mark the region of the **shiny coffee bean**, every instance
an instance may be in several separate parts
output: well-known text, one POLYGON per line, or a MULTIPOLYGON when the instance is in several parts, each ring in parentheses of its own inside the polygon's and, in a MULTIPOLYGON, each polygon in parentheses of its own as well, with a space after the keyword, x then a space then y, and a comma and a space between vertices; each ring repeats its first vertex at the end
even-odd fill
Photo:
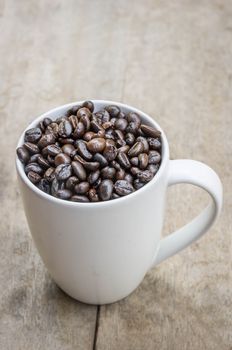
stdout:
POLYGON ((43 177, 43 180, 42 178, 38 184, 38 188, 42 191, 48 194, 50 194, 50 186, 49 182, 45 179, 43 177))
POLYGON ((73 133, 73 137, 76 139, 78 139, 82 137, 84 135, 85 131, 85 127, 83 123, 82 122, 78 122, 78 123, 73 133))
POLYGON ((153 177, 153 173, 151 171, 147 170, 140 172, 137 174, 137 178, 142 182, 146 182, 145 183, 150 181, 153 177))
POLYGON ((28 160, 29 162, 30 157, 29 153, 24 147, 20 147, 18 148, 17 149, 17 155, 19 159, 23 164, 27 164, 28 160))
POLYGON ((77 140, 76 142, 76 146, 79 153, 83 158, 87 160, 91 160, 92 159, 92 155, 88 150, 85 142, 81 140, 77 140))
POLYGON ((157 150, 161 148, 161 143, 159 139, 157 138, 149 138, 147 139, 150 149, 153 150, 157 150))
POLYGON ((148 153, 149 151, 149 145, 145 137, 140 136, 138 137, 137 137, 136 141, 139 142, 141 142, 143 145, 143 151, 144 153, 148 153))
POLYGON ((99 200, 99 198, 97 192, 95 188, 91 188, 88 193, 89 200, 92 202, 98 202, 99 200))
POLYGON ((125 119, 127 117, 126 113, 125 113, 121 111, 118 115, 117 118, 121 118, 125 119))
POLYGON ((24 171, 25 169, 25 173, 28 174, 30 170, 31 171, 32 171, 40 175, 42 175, 43 171, 42 167, 39 164, 35 163, 30 163, 26 165, 24 171))
MULTIPOLYGON (((100 167, 100 163, 98 162, 89 162, 85 161, 83 164, 84 168, 89 171, 95 171, 100 167)), ((76 160, 78 160, 77 158, 76 160)))
POLYGON ((146 184, 142 182, 138 179, 135 179, 133 183, 135 189, 137 190, 141 188, 146 184))
POLYGON ((73 145, 75 141, 73 140, 75 139, 73 139, 69 137, 70 138, 59 138, 58 141, 60 146, 68 144, 72 144, 73 145))
POLYGON ((81 121, 84 125, 85 129, 85 131, 88 131, 90 128, 90 120, 88 115, 84 114, 83 114, 80 119, 80 123, 81 121))
POLYGON ((127 133, 125 137, 125 140, 128 145, 131 146, 133 145, 135 141, 135 137, 133 133, 127 133))
POLYGON ((92 131, 90 131, 86 132, 83 136, 83 139, 87 142, 94 138, 94 136, 95 138, 97 134, 96 133, 92 131))
POLYGON ((79 183, 79 179, 75 176, 70 176, 66 181, 66 188, 73 191, 76 184, 77 185, 79 183))
POLYGON ((90 152, 95 153, 99 153, 103 151, 106 145, 106 142, 104 138, 94 138, 88 142, 87 143, 87 147, 90 152))
POLYGON ((86 194, 89 190, 90 186, 89 182, 81 182, 76 185, 75 186, 75 190, 76 194, 86 194))
POLYGON ((54 144, 50 144, 52 145, 48 145, 45 149, 44 147, 44 151, 46 149, 48 154, 52 156, 55 156, 62 152, 62 149, 58 146, 54 144))
POLYGON ((132 175, 136 176, 137 174, 141 172, 141 170, 139 168, 135 167, 131 167, 130 171, 132 175))
POLYGON ((100 171, 98 170, 95 171, 90 173, 87 179, 89 184, 92 185, 97 181, 100 175, 100 171))
POLYGON ((120 170, 121 168, 120 164, 115 160, 114 160, 112 161, 111 161, 110 165, 114 167, 116 170, 120 170))
POLYGON ((116 142, 112 139, 106 139, 106 146, 110 146, 108 145, 112 146, 110 145, 116 146, 116 142))
POLYGON ((92 185, 94 189, 97 189, 99 186, 101 182, 102 181, 100 177, 99 177, 97 181, 92 185))
POLYGON ((110 199, 113 191, 113 182, 111 180, 107 179, 104 179, 100 184, 98 188, 98 194, 100 198, 102 201, 106 201, 110 199))
POLYGON ((42 134, 45 130, 45 127, 43 123, 43 121, 40 121, 38 125, 38 126, 42 132, 42 134))
POLYGON ((84 181, 85 181, 87 176, 86 171, 82 164, 81 163, 77 161, 74 161, 71 163, 74 174, 78 177, 79 180, 84 181))
POLYGON ((125 174, 126 174, 124 169, 120 168, 116 173, 116 180, 123 180, 125 178, 125 174))
POLYGON ((38 142, 42 135, 42 133, 41 129, 37 127, 38 128, 32 128, 26 131, 25 134, 24 138, 25 142, 30 142, 34 143, 38 142))
POLYGON ((57 178, 55 176, 51 184, 51 194, 54 196, 56 196, 57 191, 60 189, 61 185, 57 178))
POLYGON ((42 165, 40 166, 46 169, 50 167, 50 165, 49 161, 45 159, 42 155, 39 155, 37 160, 39 165, 42 165))
POLYGON ((101 170, 101 178, 104 179, 113 179, 115 177, 116 171, 114 167, 107 166, 101 170))
POLYGON ((145 135, 151 137, 156 138, 161 136, 161 132, 158 130, 150 126, 142 124, 141 127, 141 129, 145 135))
POLYGON ((140 118, 138 114, 134 112, 129 112, 127 116, 128 123, 129 122, 134 122, 137 126, 138 127, 140 126, 141 122, 140 118))
POLYGON ((153 176, 156 174, 159 168, 159 164, 149 164, 147 168, 147 170, 150 170, 153 174, 153 176))
POLYGON ((50 165, 55 165, 55 158, 50 155, 48 155, 47 157, 47 161, 48 160, 50 165))
POLYGON ((129 169, 131 166, 130 162, 127 156, 124 152, 120 152, 119 154, 118 152, 117 159, 118 161, 121 166, 126 169, 129 169))
POLYGON ((82 105, 82 107, 86 107, 89 111, 90 109, 91 114, 94 110, 94 105, 92 101, 84 101, 82 105))
POLYGON ((112 117, 110 118, 115 118, 119 115, 120 111, 121 111, 119 107, 114 105, 109 105, 111 106, 107 106, 106 109, 110 115, 112 117))
POLYGON ((33 184, 37 184, 41 179, 41 176, 39 174, 32 171, 29 171, 27 175, 27 176, 29 179, 33 184))
POLYGON ((105 130, 103 129, 99 130, 97 133, 97 137, 104 138, 105 136, 105 130))
POLYGON ((63 121, 59 124, 59 126, 58 133, 60 137, 65 138, 69 137, 71 135, 72 131, 72 127, 71 123, 67 120, 63 121))
POLYGON ((45 128, 52 123, 52 119, 48 117, 45 117, 43 120, 43 124, 45 128))
POLYGON ((36 144, 29 142, 25 142, 23 146, 28 150, 30 154, 36 154, 40 152, 39 148, 36 144))
POLYGON ((76 115, 70 115, 68 119, 72 126, 72 129, 75 130, 77 126, 78 122, 78 119, 76 115))
POLYGON ((161 160, 161 155, 159 154, 160 153, 154 150, 151 150, 149 153, 149 164, 158 164, 161 160))
POLYGON ((115 123, 115 128, 121 131, 125 131, 127 127, 128 123, 126 119, 125 119, 119 118, 121 119, 117 119, 115 123))
POLYGON ((72 174, 72 168, 70 164, 61 164, 57 166, 55 170, 55 174, 58 180, 63 181, 67 180, 72 174))
POLYGON ((55 168, 51 167, 49 167, 45 172, 44 177, 48 182, 52 182, 54 180, 55 176, 55 168))
POLYGON ((82 117, 86 117, 90 118, 91 117, 91 113, 89 109, 85 107, 80 107, 82 108, 78 109, 77 114, 77 116, 80 120, 82 117))
POLYGON ((117 155, 117 149, 116 147, 112 145, 107 145, 109 146, 106 146, 103 152, 103 156, 108 160, 106 161, 111 161, 115 159, 117 155))
POLYGON ((33 155, 32 155, 29 160, 28 163, 37 163, 38 162, 38 158, 40 155, 40 153, 38 153, 33 155))
POLYGON ((132 157, 130 160, 130 162, 133 166, 138 167, 139 163, 138 157, 132 157))
POLYGON ((91 124, 91 126, 92 130, 96 133, 103 129, 104 130, 100 124, 98 124, 100 123, 94 120, 92 120, 90 124, 91 124))
POLYGON ((133 183, 134 178, 133 177, 130 173, 126 173, 124 179, 125 180, 129 182, 129 183, 133 183))
POLYGON ((63 153, 67 154, 69 157, 71 154, 75 149, 75 147, 71 144, 64 144, 66 145, 62 146, 62 149, 63 153))
POLYGON ((129 145, 125 145, 123 146, 118 149, 118 153, 123 152, 123 153, 127 153, 129 151, 130 147, 129 145))
POLYGON ((55 158, 55 165, 57 166, 61 164, 70 164, 71 162, 71 160, 70 156, 64 153, 59 153, 55 158))
POLYGON ((127 133, 129 133, 136 134, 138 130, 138 125, 134 122, 129 122, 127 127, 126 129, 127 133))
POLYGON ((114 140, 115 139, 114 132, 113 128, 110 128, 106 130, 105 133, 105 137, 106 139, 110 139, 114 140))
POLYGON ((78 161, 80 163, 84 166, 86 164, 86 160, 81 157, 80 155, 76 154, 74 157, 74 161, 78 161))
POLYGON ((54 134, 56 138, 57 136, 58 138, 58 134, 59 126, 56 122, 52 122, 49 126, 48 125, 45 131, 45 134, 54 134))
POLYGON ((106 130, 112 127, 112 122, 110 121, 103 123, 102 126, 104 130, 106 130))
POLYGON ((43 148, 47 146, 55 143, 56 139, 55 135, 51 133, 52 134, 47 134, 42 136, 39 141, 38 143, 38 147, 42 149, 43 148))
POLYGON ((89 202, 89 198, 87 196, 81 195, 74 195, 71 197, 71 201, 76 202, 86 203, 89 202))
POLYGON ((139 168, 143 170, 147 168, 148 164, 148 155, 145 153, 141 153, 141 155, 140 153, 138 157, 139 163, 139 168))
POLYGON ((128 156, 132 158, 133 157, 137 156, 141 153, 143 152, 143 144, 140 142, 136 142, 130 149, 127 154, 128 154, 128 156))
POLYGON ((98 162, 102 168, 103 167, 104 167, 108 165, 108 161, 107 160, 102 154, 98 153, 96 153, 95 155, 94 153, 93 160, 94 162, 98 162))
POLYGON ((72 195, 72 191, 71 191, 67 189, 61 189, 56 192, 56 197, 60 199, 66 200, 70 199, 72 195))
POLYGON ((114 190, 119 196, 123 196, 131 194, 134 190, 133 185, 127 181, 125 180, 117 180, 114 186, 114 190))

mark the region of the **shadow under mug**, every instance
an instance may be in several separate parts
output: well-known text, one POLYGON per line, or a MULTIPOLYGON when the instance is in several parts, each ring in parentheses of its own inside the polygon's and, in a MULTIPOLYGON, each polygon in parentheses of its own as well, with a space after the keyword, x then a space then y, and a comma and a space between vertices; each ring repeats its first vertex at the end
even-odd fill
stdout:
MULTIPOLYGON (((16 158, 16 167, 25 211, 30 230, 36 246, 43 261, 56 283, 68 294, 79 301, 92 304, 103 304, 115 302, 125 297, 135 290, 142 280, 149 269, 186 247, 201 236, 207 231, 221 211, 222 203, 222 187, 220 179, 212 169, 203 163, 192 160, 169 160, 169 146, 164 132, 153 119, 143 112, 125 104, 110 101, 94 100, 95 112, 110 104, 117 104, 123 112, 133 111, 139 114, 144 122, 160 130, 162 134, 162 162, 159 170, 153 179, 142 188, 127 196, 106 202, 90 203, 79 203, 62 200, 51 196, 43 192, 30 182, 25 173, 24 168, 20 161, 16 158), (165 211, 166 193, 168 186, 178 183, 188 183, 201 187, 211 195, 212 201, 194 220, 165 238, 161 239, 161 234, 165 211)), ((35 126, 46 116, 54 119, 63 114, 72 107, 83 102, 75 102, 54 109, 40 116, 31 123, 26 130, 35 126)), ((25 130, 19 140, 17 148, 23 144, 25 130)))

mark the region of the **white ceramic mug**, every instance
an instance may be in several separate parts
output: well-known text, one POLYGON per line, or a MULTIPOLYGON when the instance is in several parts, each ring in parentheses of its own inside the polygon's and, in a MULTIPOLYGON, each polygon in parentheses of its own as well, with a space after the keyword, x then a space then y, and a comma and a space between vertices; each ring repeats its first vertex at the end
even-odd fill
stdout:
MULTIPOLYGON (((144 122, 159 129, 162 133, 162 162, 159 170, 153 179, 142 188, 127 196, 106 202, 90 203, 81 203, 65 201, 51 196, 41 191, 29 181, 24 171, 23 164, 16 158, 17 172, 26 215, 33 238, 42 259, 56 283, 69 295, 83 302, 93 304, 102 304, 111 303, 121 299, 133 292, 143 279, 149 269, 186 247, 205 233, 212 224, 220 212, 222 204, 222 186, 219 178, 215 172, 205 164, 192 160, 169 160, 169 147, 165 134, 158 124, 149 116, 137 109, 127 105, 110 101, 94 100, 95 110, 99 110, 108 104, 117 104, 124 112, 133 111, 138 113, 144 122), (192 221, 162 240, 161 235, 165 211, 166 193, 168 186, 178 183, 189 183, 205 189, 212 196, 212 201, 204 211, 192 221)), ((46 115, 54 119, 64 113, 73 106, 82 102, 75 102, 54 109, 35 119, 27 129, 35 127, 46 115)), ((24 131, 17 146, 23 145, 24 131)))

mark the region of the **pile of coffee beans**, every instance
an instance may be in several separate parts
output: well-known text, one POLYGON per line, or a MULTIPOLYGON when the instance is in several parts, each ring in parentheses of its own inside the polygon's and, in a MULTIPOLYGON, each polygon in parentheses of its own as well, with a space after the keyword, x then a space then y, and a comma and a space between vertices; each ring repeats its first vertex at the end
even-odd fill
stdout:
POLYGON ((82 105, 73 107, 64 115, 54 120, 47 116, 34 128, 25 131, 23 146, 17 149, 18 158, 24 165, 25 172, 30 181, 41 190, 48 194, 64 200, 69 200, 77 202, 95 202, 116 199, 129 194, 141 188, 152 179, 159 169, 161 158, 161 133, 156 129, 142 123, 139 115, 134 112, 124 113, 117 105, 109 105, 98 111, 94 111, 94 103, 86 100, 82 105))

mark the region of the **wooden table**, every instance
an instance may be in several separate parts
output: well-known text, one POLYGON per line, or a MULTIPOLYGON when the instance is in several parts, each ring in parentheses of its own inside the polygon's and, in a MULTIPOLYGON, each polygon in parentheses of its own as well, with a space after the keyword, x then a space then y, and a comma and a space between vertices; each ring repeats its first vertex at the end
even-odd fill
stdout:
MULTIPOLYGON (((0 196, 1 202, 0 239, 0 350, 65 350, 84 349, 173 350, 232 349, 232 201, 231 197, 232 107, 232 6, 231 0, 175 1, 144 0, 139 2, 104 0, 89 1, 1 0, 0 5, 0 119, 0 196), (205 162, 214 168, 222 178, 225 193, 224 210, 217 223, 206 236, 181 253, 149 271, 140 287, 128 298, 112 305, 99 307, 84 305, 66 296, 51 280, 36 251, 28 229, 17 184, 14 166, 15 146, 20 133, 35 116, 53 107, 67 102, 87 98, 109 99, 126 102, 143 110, 155 118, 165 129, 169 139, 172 158, 193 158, 205 162)), ((198 189, 188 186, 175 186, 169 190, 167 210, 164 232, 170 232, 182 225, 199 212, 208 203, 208 196, 198 189)))

